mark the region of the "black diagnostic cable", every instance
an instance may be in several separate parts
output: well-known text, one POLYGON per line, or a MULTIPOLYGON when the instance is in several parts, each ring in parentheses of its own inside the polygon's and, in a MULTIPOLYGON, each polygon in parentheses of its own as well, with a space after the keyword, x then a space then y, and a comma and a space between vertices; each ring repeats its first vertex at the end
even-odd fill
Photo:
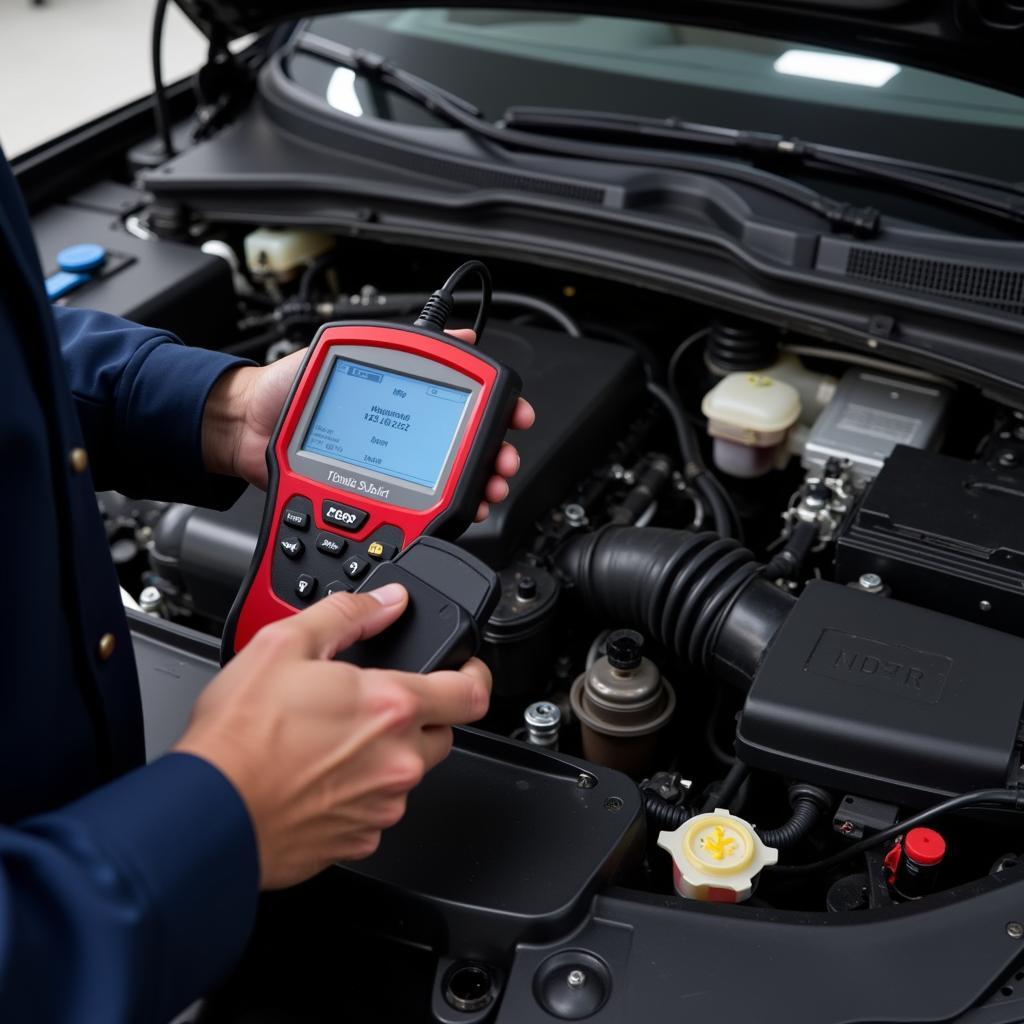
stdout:
POLYGON ((172 141, 170 120, 162 67, 162 37, 168 0, 157 0, 154 13, 151 38, 151 58, 154 86, 153 107, 157 133, 161 139, 166 157, 173 157, 175 153, 172 141))
POLYGON ((453 293, 463 278, 472 273, 478 277, 481 283, 482 292, 473 328, 478 341, 485 327, 492 298, 492 282, 489 270, 483 263, 477 260, 470 260, 458 267, 441 287, 432 293, 425 304, 421 313, 414 322, 414 326, 425 327, 438 331, 444 331, 455 304, 453 293))
POLYGON ((788 876, 817 873, 839 866, 862 853, 895 839, 912 829, 924 824, 943 814, 958 810, 985 805, 1007 806, 1016 811, 1024 811, 1024 790, 996 789, 986 789, 971 792, 954 797, 933 806, 901 822, 860 841, 832 856, 806 864, 788 865, 776 865, 766 868, 774 874, 784 874, 788 876))

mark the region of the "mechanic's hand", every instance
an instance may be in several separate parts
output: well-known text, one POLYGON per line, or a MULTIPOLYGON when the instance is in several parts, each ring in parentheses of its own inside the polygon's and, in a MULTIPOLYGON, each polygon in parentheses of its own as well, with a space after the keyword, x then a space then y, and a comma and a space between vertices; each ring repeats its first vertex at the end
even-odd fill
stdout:
MULTIPOLYGON (((305 354, 303 350, 263 367, 241 367, 227 372, 217 381, 208 398, 204 412, 202 441, 205 466, 212 472, 238 476, 263 489, 267 487, 266 448, 295 375, 305 354)), ((498 453, 494 475, 490 478, 476 516, 477 522, 487 517, 490 503, 499 503, 508 495, 508 480, 518 471, 520 459, 516 447, 506 442, 498 453)), ((535 411, 525 399, 520 399, 514 412, 511 425, 515 429, 524 430, 534 425, 535 411)), ((466 342, 475 343, 473 330, 454 330, 448 333, 466 342)))
POLYGON ((338 860, 360 859, 375 852, 382 830, 398 822, 405 810, 407 793, 450 751, 452 725, 473 722, 486 713, 491 677, 485 665, 474 658, 459 671, 436 672, 426 675, 360 668, 328 659, 358 640, 381 632, 401 615, 409 600, 403 586, 392 584, 364 594, 339 593, 327 597, 302 612, 264 627, 199 696, 187 731, 173 749, 201 757, 216 766, 235 786, 249 810, 258 842, 262 889, 295 885, 338 860))

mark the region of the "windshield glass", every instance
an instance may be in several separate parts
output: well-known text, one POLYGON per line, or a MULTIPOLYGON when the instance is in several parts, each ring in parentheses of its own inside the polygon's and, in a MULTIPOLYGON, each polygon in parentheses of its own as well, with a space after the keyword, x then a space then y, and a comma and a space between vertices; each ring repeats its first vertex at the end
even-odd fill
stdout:
MULTIPOLYGON (((1019 149, 1024 121, 1023 98, 916 68, 765 37, 648 20, 510 10, 432 8, 361 12, 315 17, 306 30, 334 41, 379 52, 408 70, 472 101, 492 120, 514 105, 554 106, 671 117, 738 128, 777 132, 827 143, 977 171, 1008 179, 1019 176, 1004 155, 1019 149)), ((383 95, 322 59, 297 53, 288 64, 291 77, 345 113, 432 124, 430 116, 401 98, 383 95)))

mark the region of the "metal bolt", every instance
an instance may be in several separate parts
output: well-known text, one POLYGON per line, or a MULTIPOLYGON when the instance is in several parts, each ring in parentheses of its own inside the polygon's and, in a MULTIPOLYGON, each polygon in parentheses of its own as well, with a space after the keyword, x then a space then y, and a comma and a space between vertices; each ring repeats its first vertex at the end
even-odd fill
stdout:
POLYGON ((606 810, 614 812, 620 810, 623 806, 623 802, 621 798, 615 797, 610 797, 605 800, 603 805, 606 810))
POLYGON ((585 525, 587 521, 586 511, 583 506, 578 503, 573 502, 565 505, 563 511, 564 516, 567 523, 574 527, 585 525))
POLYGON ((593 788, 596 784, 596 779, 592 774, 582 772, 578 775, 577 782, 577 787, 583 789, 588 789, 593 788))
POLYGON ((527 731, 527 740, 530 744, 546 747, 553 747, 557 743, 561 720, 561 709, 555 704, 548 701, 540 701, 529 705, 524 712, 524 721, 527 731))
POLYGON ((151 585, 145 587, 141 592, 139 598, 139 605, 142 611, 149 613, 156 612, 160 607, 162 600, 162 595, 160 591, 157 587, 151 585))
POLYGON ((1006 926, 1006 932, 1009 937, 1013 939, 1021 939, 1024 935, 1024 924, 1016 921, 1011 921, 1006 926))
POLYGON ((577 969, 572 969, 567 976, 567 983, 572 988, 577 989, 583 986, 586 981, 586 974, 583 970, 577 969))
POLYGON ((992 610, 992 606, 991 602, 986 599, 982 599, 979 603, 979 609, 983 612, 988 612, 992 610))
POLYGON ((865 591, 872 593, 877 593, 883 588, 883 580, 878 574, 869 572, 861 575, 858 580, 858 586, 865 591))

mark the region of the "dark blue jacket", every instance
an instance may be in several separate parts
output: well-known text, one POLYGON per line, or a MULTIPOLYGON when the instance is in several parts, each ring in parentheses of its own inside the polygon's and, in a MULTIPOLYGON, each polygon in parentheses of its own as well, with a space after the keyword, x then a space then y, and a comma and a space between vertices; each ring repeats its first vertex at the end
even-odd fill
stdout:
POLYGON ((232 361, 216 353, 183 347, 176 339, 107 315, 48 306, 26 213, 12 173, 0 153, 0 699, 0 1021, 164 1022, 213 984, 239 956, 251 926, 257 898, 258 864, 251 824, 239 795, 216 769, 192 755, 168 755, 145 767, 140 702, 132 648, 94 492, 96 488, 204 504, 224 504, 238 493, 234 482, 205 474, 201 457, 201 417, 208 391, 232 361))

